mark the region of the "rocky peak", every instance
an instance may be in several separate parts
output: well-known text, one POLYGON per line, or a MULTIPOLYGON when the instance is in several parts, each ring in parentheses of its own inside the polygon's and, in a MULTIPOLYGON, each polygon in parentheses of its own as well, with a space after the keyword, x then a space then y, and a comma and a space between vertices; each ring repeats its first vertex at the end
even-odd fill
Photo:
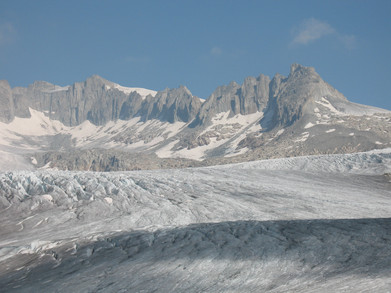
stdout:
POLYGON ((217 87, 210 97, 210 98, 215 99, 220 99, 224 96, 231 96, 236 95, 238 90, 240 87, 241 86, 234 81, 231 81, 228 85, 224 85, 217 87))
POLYGON ((176 89, 182 91, 189 96, 193 97, 191 96, 193 96, 189 89, 185 86, 184 85, 180 85, 178 89, 176 89))
POLYGON ((307 113, 313 113, 313 111, 316 106, 315 102, 322 100, 322 98, 326 97, 332 101, 347 101, 345 97, 323 80, 315 70, 311 67, 307 67, 297 64, 292 64, 288 78, 285 78, 280 75, 276 75, 273 79, 270 85, 270 97, 276 99, 269 102, 273 105, 271 110, 274 111, 273 126, 288 126, 301 118, 307 113))
POLYGON ((290 68, 290 72, 289 76, 296 74, 306 75, 307 74, 318 74, 314 71, 316 70, 312 67, 306 67, 296 63, 293 63, 290 68))
POLYGON ((191 125, 191 127, 194 127, 207 124, 211 121, 212 117, 221 112, 230 112, 229 116, 233 116, 239 114, 245 115, 254 113, 258 111, 263 111, 267 106, 269 95, 269 88, 270 78, 262 74, 258 77, 246 77, 242 85, 240 85, 233 81, 226 85, 218 87, 206 101, 202 105, 199 113, 191 125))
POLYGON ((0 80, 0 88, 1 90, 6 89, 10 91, 11 89, 11 88, 7 80, 0 80))
POLYGON ((145 100, 138 114, 143 120, 156 119, 173 123, 177 121, 188 122, 194 119, 195 116, 198 112, 201 106, 201 103, 198 97, 193 96, 186 86, 181 86, 175 89, 166 89, 157 93, 155 97, 150 97, 145 100))
POLYGON ((239 100, 240 98, 240 114, 246 115, 254 113, 258 111, 264 111, 267 105, 269 97, 269 90, 270 78, 262 74, 258 78, 250 77, 246 78, 241 86, 239 100))
POLYGON ((100 85, 98 86, 105 85, 110 85, 110 86, 114 84, 113 82, 109 81, 98 75, 92 75, 91 77, 87 78, 85 82, 83 83, 87 86, 89 86, 100 85))
POLYGON ((28 90, 42 91, 42 92, 54 89, 55 87, 55 85, 45 81, 35 81, 34 83, 28 86, 28 90))
POLYGON ((278 73, 277 73, 270 82, 269 87, 270 98, 276 98, 281 90, 282 89, 282 85, 286 79, 286 77, 278 73))

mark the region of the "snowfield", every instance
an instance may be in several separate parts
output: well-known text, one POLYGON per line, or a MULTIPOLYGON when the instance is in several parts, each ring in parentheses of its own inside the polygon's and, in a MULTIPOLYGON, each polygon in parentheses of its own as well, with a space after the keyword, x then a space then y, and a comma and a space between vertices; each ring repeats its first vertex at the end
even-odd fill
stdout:
POLYGON ((0 291, 9 292, 290 292, 384 292, 391 290, 391 178, 385 173, 391 173, 391 149, 345 155, 314 156, 271 160, 202 168, 168 170, 106 173, 57 171, 53 170, 0 172, 0 291))

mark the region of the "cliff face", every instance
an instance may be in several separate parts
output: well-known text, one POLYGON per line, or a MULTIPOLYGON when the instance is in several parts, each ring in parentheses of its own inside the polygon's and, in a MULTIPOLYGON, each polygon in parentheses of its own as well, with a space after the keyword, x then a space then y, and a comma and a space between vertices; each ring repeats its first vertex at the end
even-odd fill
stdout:
POLYGON ((0 118, 2 122, 9 122, 15 117, 26 118, 30 116, 29 108, 46 113, 51 119, 58 120, 68 126, 78 125, 87 120, 96 125, 103 125, 108 122, 119 119, 126 120, 140 115, 144 120, 157 119, 173 123, 177 121, 187 122, 193 119, 201 106, 199 98, 193 96, 185 86, 177 89, 167 89, 158 93, 155 97, 151 95, 143 96, 136 91, 127 92, 120 89, 113 83, 95 75, 89 78, 84 82, 79 82, 67 87, 61 87, 45 82, 36 82, 27 88, 18 87, 11 90, 6 80, 0 82, 0 102, 2 107, 0 118))
POLYGON ((247 77, 244 81, 242 85, 240 85, 235 82, 231 82, 230 84, 218 87, 202 106, 191 126, 192 127, 200 126, 205 124, 209 124, 211 120, 216 114, 229 111, 231 116, 239 114, 246 115, 264 111, 268 103, 269 97, 269 89, 270 77, 261 74, 258 78, 252 77, 247 77))
POLYGON ((82 82, 77 82, 71 86, 61 87, 42 81, 36 82, 26 88, 19 87, 11 89, 7 81, 0 81, 0 121, 9 122, 15 117, 30 117, 29 108, 44 112, 52 119, 58 120, 68 126, 78 125, 87 120, 96 125, 103 125, 109 121, 120 119, 127 120, 138 116, 145 120, 156 119, 173 123, 177 121, 186 122, 191 122, 190 127, 206 126, 217 113, 228 112, 230 117, 240 114, 244 115, 268 111, 272 119, 271 126, 289 126, 314 108, 314 103, 324 97, 341 107, 348 102, 344 96, 321 79, 313 68, 293 64, 288 78, 277 74, 272 79, 262 74, 258 77, 247 77, 241 86, 235 82, 217 88, 203 104, 186 87, 182 86, 176 89, 167 89, 159 92, 154 95, 142 95, 137 91, 126 90, 114 83, 95 75, 82 82))
POLYGON ((12 90, 12 94, 15 107, 14 115, 18 117, 29 117, 29 107, 45 113, 52 119, 58 120, 68 126, 74 126, 79 124, 86 120, 88 120, 97 125, 101 125, 111 120, 119 119, 121 105, 130 98, 129 96, 119 90, 110 88, 113 83, 109 82, 98 76, 92 76, 84 82, 76 83, 68 87, 60 87, 44 82, 36 82, 27 88, 16 88, 12 90))
POLYGON ((315 71, 313 67, 306 67, 296 64, 292 64, 288 78, 278 75, 275 76, 270 84, 270 94, 269 107, 273 114, 272 126, 289 126, 291 125, 305 115, 313 112, 317 102, 324 98, 330 99, 330 101, 344 103, 348 102, 346 98, 339 92, 324 81, 322 79, 315 71))
POLYGON ((7 123, 11 121, 14 117, 14 107, 11 88, 10 87, 7 81, 2 80, 1 82, 0 80, 0 122, 4 122, 7 123))
POLYGON ((144 120, 157 119, 173 123, 177 121, 190 122, 195 118, 194 127, 208 122, 217 113, 230 111, 232 115, 240 114, 245 115, 264 110, 268 103, 270 78, 261 74, 258 78, 252 77, 247 77, 242 85, 232 82, 228 85, 218 87, 206 102, 202 105, 200 99, 192 95, 186 87, 182 86, 176 89, 167 89, 159 92, 154 96, 142 97, 137 91, 126 93, 114 87, 115 84, 98 76, 92 76, 84 82, 79 82, 67 87, 61 87, 45 82, 36 82, 27 88, 18 87, 11 90, 7 82, 3 80, 1 84, 0 100, 3 110, 0 114, 1 121, 10 122, 15 116, 25 118, 30 116, 29 108, 44 112, 52 119, 58 120, 68 126, 80 125, 83 121, 88 120, 96 125, 103 125, 109 121, 119 119, 126 120, 138 116, 144 120))
POLYGON ((200 108, 201 102, 199 98, 193 96, 189 90, 185 86, 181 86, 176 89, 168 89, 158 92, 155 97, 147 97, 141 108, 137 113, 144 121, 154 119, 165 121, 172 123, 179 121, 184 122, 188 122, 194 119, 200 108))

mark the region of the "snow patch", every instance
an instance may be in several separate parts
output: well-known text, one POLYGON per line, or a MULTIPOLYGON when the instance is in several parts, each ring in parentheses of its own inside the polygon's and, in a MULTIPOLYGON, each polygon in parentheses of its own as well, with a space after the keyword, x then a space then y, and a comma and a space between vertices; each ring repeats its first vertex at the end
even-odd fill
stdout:
MULTIPOLYGON (((230 150, 225 156, 229 154, 237 155, 234 151, 237 147, 238 143, 249 133, 259 131, 261 127, 258 122, 263 117, 263 113, 259 112, 247 115, 243 115, 239 114, 229 118, 230 111, 217 113, 211 120, 212 124, 199 134, 201 136, 207 134, 209 135, 210 143, 206 145, 199 146, 189 149, 185 148, 175 151, 170 151, 174 144, 179 141, 173 142, 155 152, 159 157, 164 158, 170 157, 175 158, 182 158, 198 160, 202 160, 207 157, 207 152, 224 144, 231 140, 230 150), (232 130, 232 134, 228 133, 232 130)), ((248 151, 244 149, 241 153, 248 151)))
POLYGON ((297 143, 298 142, 304 142, 308 139, 309 135, 309 132, 303 132, 299 138, 293 141, 297 143))
POLYGON ((113 199, 110 197, 105 197, 104 199, 107 203, 111 205, 113 203, 113 199))
POLYGON ((46 169, 50 169, 51 167, 51 161, 49 161, 49 162, 40 168, 39 169, 45 170, 46 169))
POLYGON ((161 158, 167 158, 172 157, 173 153, 173 151, 171 150, 179 141, 180 140, 176 140, 171 142, 159 149, 155 152, 158 157, 161 158))
POLYGON ((178 158, 183 158, 196 160, 200 161, 204 159, 206 155, 206 152, 219 146, 225 143, 226 141, 227 140, 222 140, 218 141, 214 138, 211 138, 211 142, 207 145, 200 146, 190 149, 185 148, 174 152, 173 156, 171 157, 178 158))
POLYGON ((70 86, 66 86, 62 87, 57 85, 54 85, 54 88, 51 90, 44 90, 43 92, 49 93, 53 93, 58 92, 65 91, 69 90, 70 86))
POLYGON ((49 194, 45 194, 41 196, 42 199, 49 202, 53 202, 53 197, 49 194))
POLYGON ((243 154, 244 154, 250 150, 246 147, 243 148, 239 149, 240 150, 235 150, 224 155, 224 157, 232 157, 237 156, 243 154))
POLYGON ((314 126, 316 126, 312 123, 311 122, 307 123, 304 127, 306 129, 310 128, 314 126))
POLYGON ((164 130, 165 128, 164 134, 165 134, 169 135, 166 137, 169 138, 175 135, 183 129, 187 124, 183 122, 178 122, 172 123, 167 122, 163 124, 164 130))
POLYGON ((320 101, 314 101, 318 104, 330 110, 333 114, 340 115, 345 115, 345 114, 336 109, 325 97, 322 97, 320 101))
POLYGON ((8 124, 0 122, 0 134, 2 139, 0 142, 1 144, 5 144, 4 139, 8 140, 11 139, 18 138, 18 135, 34 136, 53 135, 57 134, 59 129, 63 128, 65 126, 60 122, 55 120, 51 120, 42 112, 29 108, 29 110, 31 117, 29 118, 25 118, 15 117, 13 121, 8 124))
POLYGON ((143 88, 131 87, 125 87, 118 84, 114 84, 114 86, 112 87, 106 85, 107 90, 108 89, 113 88, 123 92, 128 95, 132 93, 132 92, 136 92, 141 96, 143 100, 149 95, 155 97, 157 93, 157 91, 147 89, 143 88))
POLYGON ((252 114, 246 115, 244 115, 238 114, 232 117, 228 118, 230 111, 226 111, 228 112, 222 112, 215 115, 212 119, 212 125, 211 125, 204 130, 201 134, 201 135, 211 130, 216 129, 216 126, 222 125, 223 126, 228 126, 238 124, 244 127, 254 123, 261 119, 263 117, 263 113, 259 112, 256 112, 252 114))

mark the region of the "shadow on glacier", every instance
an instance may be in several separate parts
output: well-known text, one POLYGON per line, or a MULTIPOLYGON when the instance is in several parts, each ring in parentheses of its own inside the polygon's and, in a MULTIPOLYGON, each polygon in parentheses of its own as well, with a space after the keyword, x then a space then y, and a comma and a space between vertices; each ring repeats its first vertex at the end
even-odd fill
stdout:
MULTIPOLYGON (((254 265, 276 261, 297 264, 300 268, 301 273, 309 274, 314 269, 324 268, 323 277, 328 278, 338 275, 385 275, 391 273, 391 218, 364 219, 330 219, 278 221, 243 221, 212 223, 202 223, 150 232, 146 231, 134 231, 105 237, 89 243, 80 241, 77 248, 73 251, 67 247, 61 247, 51 252, 53 256, 46 261, 41 258, 39 265, 35 266, 33 262, 21 270, 11 272, 0 279, 0 286, 8 292, 17 284, 21 293, 26 288, 42 289, 42 284, 54 286, 56 282, 77 282, 83 276, 94 278, 103 273, 111 278, 126 278, 130 287, 133 281, 145 278, 161 278, 162 282, 172 282, 175 274, 170 274, 170 269, 162 275, 150 272, 146 267, 155 268, 177 261, 189 264, 196 262, 206 262, 213 268, 215 262, 228 261, 233 265, 237 262, 248 261, 254 265), (121 277, 117 271, 120 266, 126 274, 121 277)), ((47 293, 54 287, 45 287, 47 293)), ((194 272, 187 272, 189 279, 194 272)), ((262 270, 258 272, 262 276, 262 270)), ((103 277, 99 281, 104 282, 103 277)))

